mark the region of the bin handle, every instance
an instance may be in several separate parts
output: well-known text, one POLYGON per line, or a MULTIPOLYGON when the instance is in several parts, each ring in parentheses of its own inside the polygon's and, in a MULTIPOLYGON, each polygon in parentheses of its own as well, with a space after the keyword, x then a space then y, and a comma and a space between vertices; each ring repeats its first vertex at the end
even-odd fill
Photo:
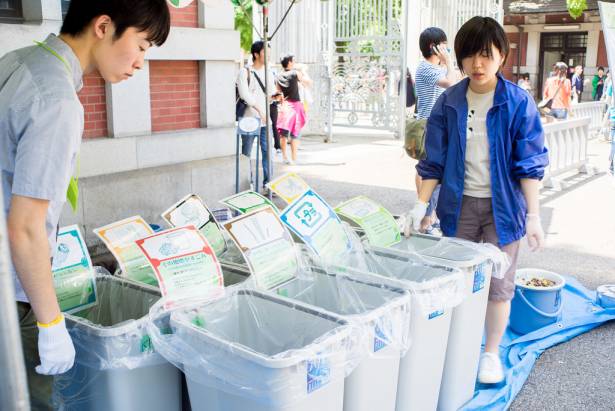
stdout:
POLYGON ((548 313, 541 310, 533 305, 524 295, 521 289, 517 287, 516 291, 519 296, 527 306, 528 306, 534 311, 540 315, 544 317, 551 318, 559 317, 563 310, 563 305, 561 301, 560 293, 557 294, 556 301, 559 302, 559 307, 556 312, 552 313, 548 313))

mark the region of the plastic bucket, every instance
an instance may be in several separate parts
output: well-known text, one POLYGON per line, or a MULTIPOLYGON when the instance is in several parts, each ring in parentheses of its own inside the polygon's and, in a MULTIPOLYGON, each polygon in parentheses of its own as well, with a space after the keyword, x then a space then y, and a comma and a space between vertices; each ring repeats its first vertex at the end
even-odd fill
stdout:
POLYGON ((526 334, 559 321, 563 308, 562 293, 562 289, 565 285, 565 280, 561 275, 551 272, 539 269, 522 269, 517 271, 515 279, 516 288, 514 297, 511 304, 510 326, 513 331, 520 334, 526 334), (554 281, 555 285, 548 287, 536 287, 526 285, 526 281, 532 278, 542 278, 554 281))

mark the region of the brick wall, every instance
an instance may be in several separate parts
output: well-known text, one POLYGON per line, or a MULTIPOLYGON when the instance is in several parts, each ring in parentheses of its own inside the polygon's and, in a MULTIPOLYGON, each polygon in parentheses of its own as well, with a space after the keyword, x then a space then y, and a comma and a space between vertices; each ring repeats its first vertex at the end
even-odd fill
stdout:
POLYGON ((155 132, 187 129, 200 127, 200 101, 198 61, 149 61, 150 75, 150 84, 152 131, 155 132))
POLYGON ((194 28, 198 27, 198 1, 194 1, 190 5, 184 8, 176 8, 169 6, 171 14, 171 25, 179 27, 190 27, 194 28))
POLYGON ((84 109, 84 129, 83 138, 87 138, 104 137, 108 135, 107 122, 106 96, 105 91, 105 82, 98 72, 94 72, 83 77, 83 87, 78 95, 84 109))
POLYGON ((517 66, 519 53, 521 53, 521 59, 520 66, 525 66, 526 62, 528 38, 528 33, 523 33, 520 40, 520 33, 507 33, 507 36, 510 43, 516 43, 517 47, 513 50, 511 47, 509 55, 505 64, 502 70, 504 77, 510 80, 514 80, 516 83, 517 77, 512 75, 517 66))

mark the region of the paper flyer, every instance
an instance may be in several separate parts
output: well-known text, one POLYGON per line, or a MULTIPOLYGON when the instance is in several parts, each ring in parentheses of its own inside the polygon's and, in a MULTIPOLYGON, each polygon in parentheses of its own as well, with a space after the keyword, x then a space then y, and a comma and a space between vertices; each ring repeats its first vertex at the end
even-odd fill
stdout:
POLYGON ((259 289, 269 290, 295 277, 298 269, 298 263, 291 235, 281 222, 274 210, 269 207, 260 209, 238 217, 224 224, 232 239, 241 251, 250 268, 251 272, 259 289))
POLYGON ((224 284, 222 270, 214 252, 207 240, 196 227, 192 226, 173 228, 135 241, 154 271, 163 297, 170 297, 171 301, 186 296, 193 296, 197 295, 201 298, 214 298, 224 293, 224 284))
POLYGON ((287 173, 275 179, 266 185, 268 188, 282 199, 289 204, 298 198, 310 188, 310 187, 304 180, 294 173, 287 173))
POLYGON ((364 196, 358 196, 339 205, 335 210, 339 215, 352 221, 364 230, 370 244, 374 246, 383 247, 389 247, 401 241, 401 234, 398 226, 392 214, 378 203, 364 196))
POLYGON ((92 263, 84 240, 77 225, 72 225, 58 229, 57 244, 52 267, 54 285, 61 311, 71 313, 79 311, 96 304, 97 300, 96 285, 92 263))
POLYGON ((223 204, 243 214, 259 209, 267 207, 271 207, 275 212, 279 214, 279 211, 275 205, 267 198, 255 192, 249 190, 228 197, 219 201, 223 204))
POLYGON ((331 208, 320 196, 310 189, 286 208, 280 217, 283 223, 285 224, 311 248, 317 255, 327 258, 334 258, 350 250, 352 246, 339 218, 331 208))
POLYGON ((221 229, 210 210, 207 207, 199 196, 195 194, 189 194, 176 203, 164 212, 161 216, 171 227, 182 227, 190 225, 196 226, 209 242, 217 256, 223 255, 227 248, 221 229))
POLYGON ((112 253, 118 262, 122 271, 122 275, 133 280, 152 285, 157 285, 157 281, 154 273, 151 267, 137 246, 135 241, 153 234, 152 228, 139 216, 134 216, 93 230, 96 235, 101 239, 112 253))

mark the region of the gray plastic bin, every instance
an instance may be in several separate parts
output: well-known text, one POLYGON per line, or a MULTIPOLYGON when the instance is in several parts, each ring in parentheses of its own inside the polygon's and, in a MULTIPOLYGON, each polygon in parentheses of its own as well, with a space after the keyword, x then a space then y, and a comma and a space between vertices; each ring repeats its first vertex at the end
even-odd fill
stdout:
POLYGON ((56 408, 68 411, 181 411, 180 371, 154 351, 146 329, 149 309, 161 296, 156 288, 109 275, 97 275, 96 282, 98 297, 97 305, 71 315, 65 314, 67 328, 72 338, 76 352, 75 364, 72 369, 54 378, 53 399, 56 408))
POLYGON ((376 248, 379 252, 393 256, 404 255, 417 261, 416 254, 422 259, 446 266, 462 270, 465 282, 465 300, 453 310, 438 404, 438 411, 455 411, 473 398, 478 369, 488 297, 493 265, 485 251, 478 251, 478 245, 455 239, 443 239, 439 237, 415 234, 388 248, 376 248))
POLYGON ((377 409, 381 411, 394 410, 397 391, 397 383, 401 353, 406 339, 410 306, 410 294, 403 289, 390 287, 379 283, 356 279, 342 274, 331 274, 320 268, 309 267, 308 278, 296 278, 272 290, 273 294, 301 302, 344 318, 365 329, 364 342, 364 351, 369 354, 345 380, 344 411, 368 411, 377 409))
POLYGON ((223 298, 188 309, 182 309, 172 313, 170 321, 176 343, 168 344, 180 350, 174 354, 185 357, 181 365, 186 375, 192 410, 197 411, 339 411, 342 407, 344 391, 343 379, 347 354, 344 341, 350 336, 346 321, 324 312, 261 292, 231 287, 223 298))

